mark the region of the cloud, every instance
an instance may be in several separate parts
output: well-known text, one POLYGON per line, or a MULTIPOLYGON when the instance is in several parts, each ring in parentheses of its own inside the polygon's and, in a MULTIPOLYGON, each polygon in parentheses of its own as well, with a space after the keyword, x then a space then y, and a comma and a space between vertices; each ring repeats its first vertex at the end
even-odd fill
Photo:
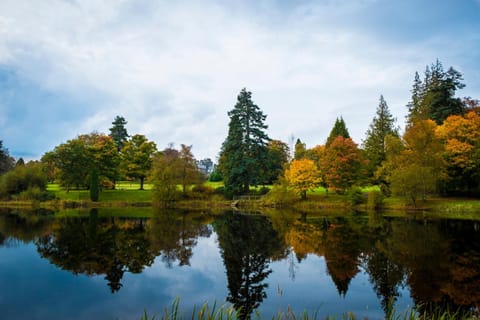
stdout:
MULTIPOLYGON (((227 112, 234 106, 237 93, 244 87, 252 91, 254 100, 268 116, 269 135, 286 141, 292 133, 311 145, 323 143, 336 117, 342 114, 355 140, 359 143, 378 105, 378 96, 383 93, 393 112, 399 119, 403 119, 414 71, 422 69, 438 57, 447 65, 469 63, 468 69, 478 55, 479 47, 470 41, 468 53, 460 45, 464 39, 475 39, 473 33, 466 33, 453 40, 449 35, 423 33, 420 38, 404 28, 414 22, 392 17, 397 25, 379 25, 373 23, 375 15, 384 23, 395 9, 405 12, 413 8, 415 1, 393 7, 382 1, 305 1, 295 5, 275 1, 249 2, 233 5, 218 1, 172 3, 165 1, 71 1, 49 0, 38 2, 6 0, 0 4, 0 65, 14 73, 17 80, 29 84, 27 88, 19 86, 11 88, 17 96, 23 95, 29 99, 14 99, 5 104, 0 98, 0 114, 8 127, 0 130, 1 137, 11 150, 30 149, 39 156, 55 145, 80 133, 96 130, 107 132, 113 118, 118 114, 127 118, 129 133, 144 133, 162 148, 170 142, 192 144, 197 157, 216 157, 227 132, 227 112), (40 107, 34 99, 45 95, 49 96, 43 108, 53 112, 51 119, 43 118, 41 123, 27 117, 20 131, 11 110, 23 104, 22 114, 34 114, 40 107), (35 145, 30 144, 31 126, 43 131, 49 136, 35 145), (61 130, 49 130, 53 125, 61 130)), ((478 76, 468 75, 472 82, 479 88, 478 76)))

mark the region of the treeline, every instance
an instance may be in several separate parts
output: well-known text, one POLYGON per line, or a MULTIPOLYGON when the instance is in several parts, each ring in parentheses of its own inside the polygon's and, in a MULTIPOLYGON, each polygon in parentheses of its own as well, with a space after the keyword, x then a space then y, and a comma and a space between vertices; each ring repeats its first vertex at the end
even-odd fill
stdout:
MULTIPOLYGON (((451 67, 446 71, 438 60, 425 70, 423 79, 415 72, 411 101, 407 103, 408 112, 406 126, 401 134, 383 96, 380 96, 378 107, 361 145, 353 141, 342 117, 337 119, 325 143, 309 148, 298 138, 292 157, 287 143, 270 138, 267 134, 266 116, 252 100, 252 94, 245 89, 241 90, 234 107, 229 113, 228 133, 219 153, 218 164, 215 168, 211 159, 196 160, 191 152, 192 146, 182 144, 179 151, 171 145, 159 152, 155 143, 141 134, 129 135, 126 128, 127 121, 121 116, 115 117, 109 134, 95 132, 81 135, 60 145, 45 154, 40 161, 25 163, 14 160, 0 142, 0 194, 4 199, 34 188, 39 195, 45 191, 47 182, 57 182, 67 189, 90 189, 94 199, 97 187, 114 189, 117 180, 138 180, 142 190, 146 178, 154 184, 157 199, 174 200, 187 195, 192 185, 201 185, 208 176, 213 180, 223 180, 224 188, 220 191, 227 197, 251 193, 252 187, 275 184, 273 191, 294 192, 305 200, 308 191, 321 186, 332 192, 344 193, 360 185, 380 185, 384 195, 402 195, 415 204, 418 199, 424 199, 430 194, 438 193, 446 195, 480 195, 480 108, 478 100, 467 98, 461 99, 455 96, 456 91, 464 87, 461 73, 451 67)), ((198 191, 212 191, 205 187, 197 187, 198 191)))

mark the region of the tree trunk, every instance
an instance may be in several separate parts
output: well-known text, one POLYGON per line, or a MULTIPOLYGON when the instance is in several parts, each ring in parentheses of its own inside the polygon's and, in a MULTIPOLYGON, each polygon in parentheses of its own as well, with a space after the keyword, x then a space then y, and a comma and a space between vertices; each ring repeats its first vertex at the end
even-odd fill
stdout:
POLYGON ((140 190, 144 190, 143 184, 144 186, 144 181, 145 177, 140 177, 140 190))

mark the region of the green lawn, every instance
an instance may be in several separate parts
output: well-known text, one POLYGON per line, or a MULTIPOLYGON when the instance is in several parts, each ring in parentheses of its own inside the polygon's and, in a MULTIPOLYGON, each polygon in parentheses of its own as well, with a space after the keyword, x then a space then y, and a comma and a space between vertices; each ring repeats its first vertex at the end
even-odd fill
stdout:
MULTIPOLYGON (((121 182, 117 186, 117 190, 104 190, 100 192, 100 201, 109 201, 132 202, 148 202, 152 200, 152 185, 148 184, 144 185, 144 187, 149 189, 143 190, 139 190, 139 184, 121 182)), ((75 201, 89 201, 89 190, 71 190, 68 192, 56 184, 48 184, 47 190, 55 193, 56 197, 62 200, 75 201)))

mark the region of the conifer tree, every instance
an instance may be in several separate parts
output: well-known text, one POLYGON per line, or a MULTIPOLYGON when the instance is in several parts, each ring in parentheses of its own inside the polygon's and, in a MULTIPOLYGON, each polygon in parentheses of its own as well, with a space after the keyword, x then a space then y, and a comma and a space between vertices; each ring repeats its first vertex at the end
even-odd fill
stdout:
POLYGON ((332 129, 326 142, 326 147, 329 147, 332 142, 339 136, 341 136, 345 139, 351 138, 350 137, 348 130, 344 121, 342 117, 339 118, 341 119, 337 118, 333 128, 332 129))
POLYGON ((222 146, 219 158, 219 168, 224 178, 225 188, 227 195, 242 194, 248 193, 250 186, 255 186, 263 182, 264 178, 262 174, 265 171, 263 167, 265 165, 268 154, 267 144, 270 139, 264 131, 268 126, 264 124, 266 117, 257 105, 252 102, 251 93, 243 88, 237 98, 237 102, 232 110, 227 113, 230 118, 228 135, 222 146))
POLYGON ((113 126, 109 129, 110 131, 110 135, 114 141, 119 151, 122 149, 127 140, 129 136, 127 130, 124 126, 128 123, 127 122, 124 117, 119 116, 117 115, 112 123, 113 126))
POLYGON ((394 126, 395 120, 393 117, 382 94, 377 108, 376 113, 369 128, 366 133, 366 138, 363 142, 363 148, 366 157, 369 161, 368 168, 368 174, 371 178, 376 170, 386 158, 386 151, 385 138, 389 135, 393 135, 398 136, 398 131, 394 126))

